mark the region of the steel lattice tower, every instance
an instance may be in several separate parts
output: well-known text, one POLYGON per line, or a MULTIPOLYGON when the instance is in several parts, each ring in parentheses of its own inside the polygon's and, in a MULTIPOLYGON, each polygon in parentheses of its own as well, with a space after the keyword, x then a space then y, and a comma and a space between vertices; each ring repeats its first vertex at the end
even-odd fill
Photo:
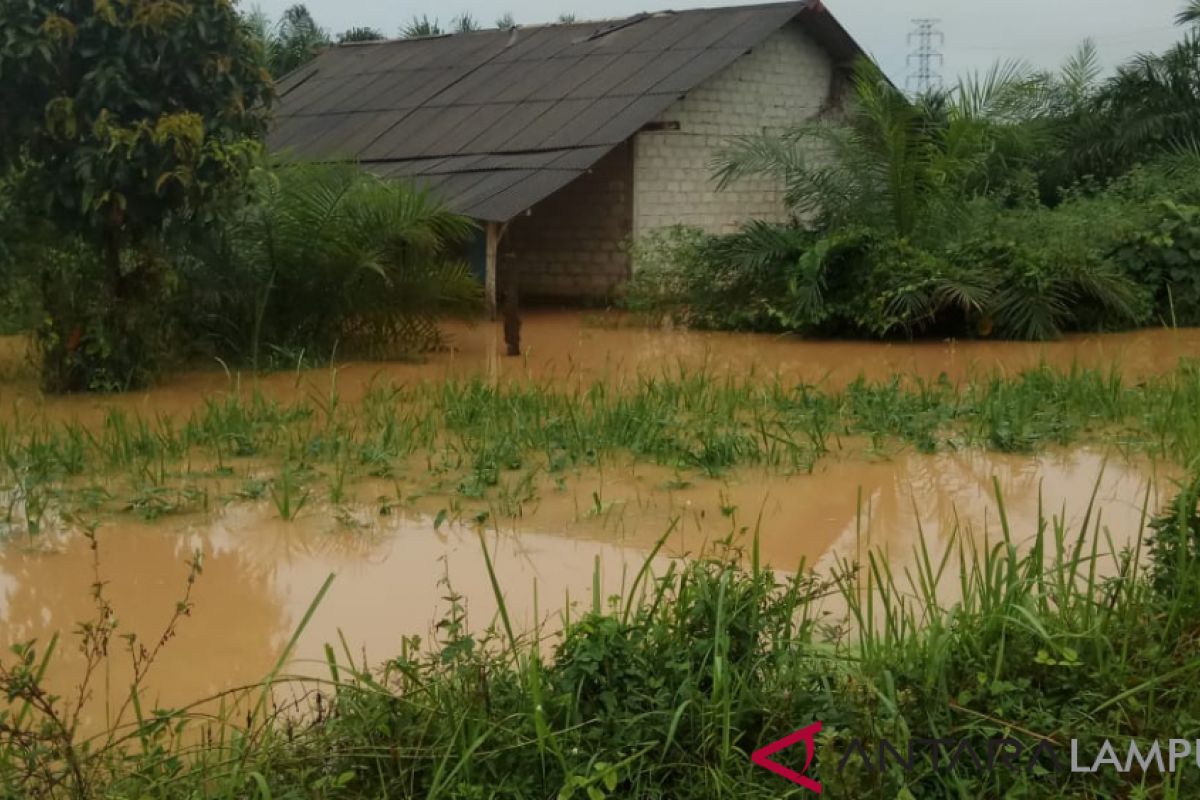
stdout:
POLYGON ((919 95, 931 90, 941 88, 942 84, 940 69, 944 62, 944 56, 940 49, 945 44, 945 36, 936 28, 941 20, 934 18, 921 18, 912 20, 915 27, 908 37, 908 45, 914 49, 908 57, 907 63, 909 70, 905 87, 919 95))

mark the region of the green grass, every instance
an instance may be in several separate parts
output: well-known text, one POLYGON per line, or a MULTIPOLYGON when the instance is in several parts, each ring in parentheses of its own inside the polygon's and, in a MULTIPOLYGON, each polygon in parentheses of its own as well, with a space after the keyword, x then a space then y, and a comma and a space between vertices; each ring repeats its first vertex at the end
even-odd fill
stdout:
POLYGON ((1200 769, 1184 766, 1175 775, 990 770, 917 758, 911 770, 865 771, 856 755, 841 765, 855 739, 871 754, 883 738, 902 750, 914 739, 971 740, 983 752, 989 739, 1051 743, 1065 760, 1071 739, 1092 755, 1103 739, 1114 739, 1123 756, 1127 742, 1200 738, 1200 484, 1192 484, 1150 529, 1132 532, 1140 546, 1115 554, 1090 510, 1076 529, 1043 517, 1032 531, 1011 531, 1005 518, 983 538, 961 532, 936 551, 922 543, 914 572, 899 576, 877 552, 863 564, 841 563, 828 575, 771 573, 733 548, 652 574, 653 553, 619 595, 562 610, 559 639, 550 630, 516 631, 508 619, 502 585, 491 575, 500 610, 488 631, 474 635, 464 626, 465 610, 451 588, 437 642, 406 640, 399 654, 375 671, 328 646, 328 679, 317 684, 323 698, 300 716, 288 707, 269 713, 268 686, 292 680, 276 671, 250 693, 251 713, 230 704, 219 714, 137 708, 135 723, 94 740, 55 726, 55 708, 38 689, 50 653, 29 647, 3 663, 0 681, 13 701, 0 729, 0 786, 8 797, 217 798, 769 798, 806 795, 748 760, 749 752, 817 719, 823 723, 814 770, 829 796, 865 798, 1059 797, 1186 798, 1200 790, 1200 769), (851 632, 831 626, 820 610, 831 597, 849 610, 851 632), (935 588, 949 576, 958 587, 954 603, 935 588))
POLYGON ((839 391, 753 378, 740 379, 680 368, 614 388, 602 380, 571 388, 539 383, 490 384, 481 378, 370 389, 360 404, 343 403, 334 387, 285 404, 253 392, 216 395, 187 418, 145 418, 112 410, 98 427, 49 422, 28 414, 0 425, 0 488, 9 502, 4 522, 10 533, 36 535, 47 513, 95 509, 95 478, 108 477, 109 509, 129 509, 150 517, 208 506, 211 491, 205 480, 238 474, 245 481, 263 480, 262 470, 274 473, 266 493, 286 520, 313 500, 341 504, 359 478, 397 480, 416 470, 424 482, 409 491, 446 493, 514 512, 532 500, 534 477, 629 460, 662 464, 681 474, 715 476, 740 465, 803 474, 832 451, 856 448, 887 452, 906 446, 926 452, 973 447, 1016 453, 1093 441, 1187 466, 1200 452, 1200 365, 1183 361, 1174 372, 1133 384, 1114 371, 1038 368, 1013 377, 986 375, 962 383, 860 380, 839 391))

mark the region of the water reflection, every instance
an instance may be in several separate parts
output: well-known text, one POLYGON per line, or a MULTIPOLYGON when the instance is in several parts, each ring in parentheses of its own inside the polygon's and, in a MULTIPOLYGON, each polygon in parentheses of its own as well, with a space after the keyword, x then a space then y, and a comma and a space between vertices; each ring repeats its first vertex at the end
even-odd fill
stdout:
MULTIPOLYGON (((836 557, 859 557, 867 545, 886 549, 900 575, 921 532, 936 546, 957 526, 998 535, 993 479, 1001 486, 1010 527, 1018 541, 1035 533, 1040 508, 1077 526, 1095 489, 1097 515, 1119 547, 1136 536, 1148 487, 1151 512, 1170 494, 1170 477, 1149 464, 1106 459, 1100 451, 1081 449, 1031 458, 966 451, 933 455, 903 454, 887 460, 826 460, 812 474, 788 477, 741 471, 722 481, 700 480, 681 487, 669 471, 639 466, 620 474, 575 476, 565 490, 547 490, 536 512, 480 534, 468 525, 435 524, 433 506, 380 516, 374 505, 355 509, 356 525, 348 526, 321 508, 285 524, 265 504, 237 503, 213 514, 149 525, 118 518, 98 528, 99 573, 125 633, 157 638, 182 593, 190 554, 203 552, 205 569, 194 590, 194 609, 165 648, 151 676, 152 698, 169 707, 265 676, 329 572, 337 578, 300 641, 293 669, 319 675, 324 643, 344 640, 356 658, 376 662, 396 654, 405 635, 433 636, 435 622, 446 612, 451 588, 465 598, 474 629, 490 624, 497 608, 481 549, 486 542, 513 618, 522 628, 549 616, 551 626, 568 600, 591 604, 593 572, 599 566, 604 596, 627 586, 652 544, 677 520, 656 569, 664 570, 667 556, 697 553, 734 531, 759 532, 762 559, 780 570, 794 570, 802 561, 825 570, 836 557), (596 495, 603 498, 601 511, 588 511, 596 495)), ((5 644, 69 632, 92 615, 93 554, 85 538, 66 534, 0 545, 0 642, 5 644)), ((82 666, 81 654, 65 641, 52 676, 57 685, 69 685, 82 666)), ((117 688, 129 681, 124 657, 117 656, 105 681, 117 688)))

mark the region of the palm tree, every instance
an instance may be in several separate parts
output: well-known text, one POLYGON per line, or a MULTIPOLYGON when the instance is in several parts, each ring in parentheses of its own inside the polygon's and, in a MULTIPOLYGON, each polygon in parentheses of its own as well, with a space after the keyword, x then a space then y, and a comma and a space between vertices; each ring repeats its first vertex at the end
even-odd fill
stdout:
POLYGON ((1192 145, 1200 128, 1200 28, 1186 32, 1183 39, 1164 53, 1143 55, 1122 66, 1100 94, 1097 106, 1102 122, 1097 138, 1091 145, 1093 150, 1124 168, 1136 161, 1192 145))
POLYGON ((1122 174, 1139 162, 1197 153, 1200 147, 1196 132, 1200 129, 1200 25, 1200 0, 1192 0, 1175 18, 1180 25, 1192 25, 1179 42, 1162 53, 1140 55, 1118 68, 1115 75, 1090 92, 1082 110, 1062 118, 1066 132, 1061 163, 1070 165, 1070 175, 1111 178, 1122 174))
POLYGON ((437 19, 430 20, 427 16, 423 15, 419 18, 414 16, 410 22, 401 29, 401 36, 407 39, 437 36, 443 35, 443 32, 437 19))
POLYGON ((451 21, 451 27, 454 33, 464 33, 479 30, 481 27, 480 23, 468 12, 464 12, 451 21))
POLYGON ((267 52, 271 75, 278 77, 282 76, 298 68, 316 56, 319 51, 331 44, 328 32, 318 25, 304 4, 297 4, 287 8, 267 39, 267 52))
POLYGON ((338 35, 337 40, 339 44, 346 43, 379 41, 386 38, 382 31, 371 27, 353 27, 338 35))
POLYGON ((912 100, 890 83, 874 64, 864 60, 857 66, 853 81, 853 96, 844 125, 821 123, 795 128, 778 137, 766 134, 736 139, 712 162, 721 188, 750 175, 768 175, 782 182, 786 200, 795 218, 809 220, 819 228, 883 227, 898 236, 913 236, 921 229, 944 229, 947 217, 955 214, 972 195, 986 189, 990 160, 1002 145, 1015 156, 1035 149, 1036 131, 1022 129, 1011 113, 1029 76, 1015 65, 1001 65, 986 75, 961 83, 949 92, 935 92, 912 100))
POLYGON ((255 174, 253 201, 231 217, 207 246, 196 251, 189 267, 195 274, 188 284, 200 288, 190 299, 189 318, 200 321, 197 336, 211 342, 220 355, 258 363, 264 350, 325 356, 349 348, 370 356, 427 350, 440 342, 436 321, 439 314, 471 311, 479 306, 481 293, 477 282, 456 255, 473 228, 472 222, 449 211, 428 194, 397 182, 385 182, 349 165, 292 166, 255 174))
POLYGON ((1080 307, 1105 309, 1113 319, 1131 320, 1139 314, 1136 287, 1107 262, 1071 248, 1030 250, 1021 242, 968 241, 966 250, 957 250, 964 226, 985 210, 972 201, 1005 193, 1059 139, 1054 120, 1067 109, 1085 105, 1096 76, 1094 50, 1085 46, 1060 77, 1039 74, 1018 63, 999 64, 987 72, 966 77, 951 88, 910 99, 868 62, 857 65, 852 96, 843 124, 820 123, 791 130, 780 136, 761 135, 737 139, 713 161, 720 187, 749 175, 767 175, 781 183, 794 223, 781 229, 749 228, 729 241, 728 262, 738 269, 785 275, 785 287, 769 304, 781 327, 792 330, 843 330, 880 335, 921 331, 953 319, 956 330, 977 324, 1012 338, 1053 338, 1076 321, 1080 307), (794 233, 807 228, 809 237, 794 233))

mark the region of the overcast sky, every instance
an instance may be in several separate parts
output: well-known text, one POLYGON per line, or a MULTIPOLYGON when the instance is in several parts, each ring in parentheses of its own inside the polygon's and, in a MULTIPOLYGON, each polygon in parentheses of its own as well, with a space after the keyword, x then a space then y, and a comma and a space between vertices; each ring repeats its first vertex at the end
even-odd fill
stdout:
MULTIPOLYGON (((1172 25, 1174 16, 1185 0, 932 0, 826 0, 825 4, 859 42, 901 86, 907 74, 908 36, 914 18, 940 18, 939 28, 945 37, 943 74, 947 80, 964 72, 986 68, 999 59, 1021 59, 1038 66, 1055 66, 1087 36, 1094 39, 1108 68, 1139 52, 1161 50, 1180 37, 1181 31, 1172 25)), ((740 4, 735 0, 655 4, 650 0, 305 0, 317 22, 334 33, 356 26, 371 26, 393 37, 414 14, 440 18, 444 23, 465 10, 488 27, 505 12, 511 12, 519 25, 551 21, 568 12, 581 20, 623 16, 643 11, 740 4)), ((259 6, 273 19, 296 0, 241 0, 244 8, 259 6)))

